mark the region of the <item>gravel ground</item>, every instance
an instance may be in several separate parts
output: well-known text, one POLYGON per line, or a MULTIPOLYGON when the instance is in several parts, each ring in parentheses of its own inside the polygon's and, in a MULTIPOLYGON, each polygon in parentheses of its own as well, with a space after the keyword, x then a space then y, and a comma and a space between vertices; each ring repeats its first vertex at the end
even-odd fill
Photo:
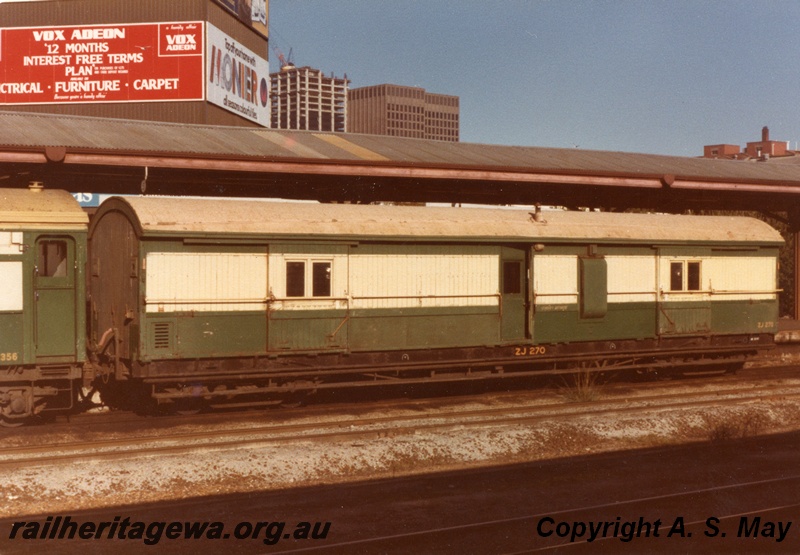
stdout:
MULTIPOLYGON (((161 455, 90 462, 59 467, 46 466, 22 468, 6 472, 0 486, 0 517, 34 514, 61 514, 73 510, 209 495, 268 490, 396 476, 469 467, 496 465, 698 441, 711 441, 800 429, 800 401, 765 401, 743 405, 671 410, 655 408, 646 414, 578 416, 554 422, 460 427, 443 432, 409 432, 366 440, 298 440, 292 443, 270 444, 220 449, 210 445, 198 449, 191 455, 161 455)), ((673 392, 688 391, 691 385, 677 383, 673 392)))

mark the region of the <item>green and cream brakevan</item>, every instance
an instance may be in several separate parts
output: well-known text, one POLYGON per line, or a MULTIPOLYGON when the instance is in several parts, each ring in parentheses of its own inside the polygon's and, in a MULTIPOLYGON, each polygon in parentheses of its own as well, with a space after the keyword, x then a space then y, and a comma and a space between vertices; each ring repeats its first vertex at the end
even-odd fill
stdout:
POLYGON ((111 198, 100 207, 89 228, 89 340, 97 359, 94 370, 120 387, 140 386, 159 403, 191 404, 334 387, 471 379, 596 370, 731 369, 772 341, 778 321, 777 256, 783 238, 766 223, 746 217, 657 215, 469 208, 444 208, 137 197, 111 198))

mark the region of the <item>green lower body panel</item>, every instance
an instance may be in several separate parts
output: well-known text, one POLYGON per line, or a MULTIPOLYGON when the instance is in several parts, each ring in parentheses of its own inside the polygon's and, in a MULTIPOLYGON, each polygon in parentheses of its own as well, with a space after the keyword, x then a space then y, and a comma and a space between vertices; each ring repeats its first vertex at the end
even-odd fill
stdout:
POLYGON ((659 335, 709 334, 712 330, 711 325, 712 302, 704 301, 705 302, 681 303, 668 302, 658 304, 658 331, 659 335))
POLYGON ((779 319, 779 307, 777 301, 733 301, 712 303, 711 312, 711 327, 715 334, 756 333, 776 333, 779 319))
POLYGON ((393 350, 495 345, 500 343, 500 320, 497 307, 463 307, 461 308, 428 308, 388 310, 390 309, 353 311, 350 321, 350 350, 358 351, 393 350))
MULTIPOLYGON (((292 310, 264 312, 210 313, 148 315, 144 330, 140 360, 261 356, 270 353, 343 351, 358 352, 495 346, 504 343, 501 334, 501 316, 497 306, 351 310, 292 310)), ((687 335, 774 333, 777 325, 778 306, 776 301, 713 301, 689 303, 609 303, 603 317, 582 318, 577 304, 538 306, 534 315, 532 340, 522 339, 514 343, 548 344, 641 339, 687 335)))
POLYGON ((538 344, 625 339, 641 339, 654 338, 656 334, 656 316, 655 307, 650 303, 609 303, 605 316, 598 318, 581 318, 578 305, 547 305, 537 308, 534 317, 533 334, 534 343, 538 344))
POLYGON ((26 355, 31 353, 31 349, 25 349, 24 336, 23 314, 19 313, 5 313, 0 315, 0 368, 4 366, 16 366, 28 363, 32 363, 34 361, 26 359, 26 355))
POLYGON ((158 359, 231 357, 264 355, 268 353, 309 352, 338 350, 361 351, 388 351, 410 349, 443 348, 494 345, 500 344, 500 316, 497 307, 449 307, 360 310, 289 310, 267 313, 209 313, 149 315, 145 324, 139 359, 144 362, 158 359))
POLYGON ((539 344, 605 340, 646 339, 660 336, 745 334, 772 333, 777 329, 778 313, 778 301, 705 301, 688 303, 610 303, 606 314, 600 318, 581 318, 578 305, 546 305, 537 307, 534 317, 534 343, 539 344))
POLYGON ((343 349, 347 348, 348 326, 348 310, 333 309, 335 310, 288 310, 271 312, 269 318, 269 351, 312 351, 332 349, 343 349))
POLYGON ((243 356, 251 356, 266 353, 266 315, 262 312, 229 312, 227 313, 198 313, 186 315, 180 314, 149 316, 142 327, 144 331, 139 357, 143 361, 158 359, 187 358, 189 359, 243 356))

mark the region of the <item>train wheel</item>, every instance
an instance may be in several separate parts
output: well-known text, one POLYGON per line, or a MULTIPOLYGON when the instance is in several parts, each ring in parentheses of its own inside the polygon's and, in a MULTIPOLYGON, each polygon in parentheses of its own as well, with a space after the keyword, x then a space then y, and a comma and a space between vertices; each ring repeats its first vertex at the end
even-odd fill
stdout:
POLYGON ((176 399, 173 411, 176 414, 183 416, 190 416, 198 414, 203 409, 204 405, 202 400, 195 398, 176 399))
POLYGON ((25 419, 12 419, 5 416, 0 416, 0 427, 7 428, 15 428, 23 426, 25 422, 25 419))

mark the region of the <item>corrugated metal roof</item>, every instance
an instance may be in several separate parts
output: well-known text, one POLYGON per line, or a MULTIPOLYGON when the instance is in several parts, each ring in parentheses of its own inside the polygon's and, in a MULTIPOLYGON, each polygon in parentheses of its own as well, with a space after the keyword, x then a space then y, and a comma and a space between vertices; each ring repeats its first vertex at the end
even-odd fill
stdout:
POLYGON ((344 239, 433 240, 462 239, 480 241, 621 241, 635 243, 689 243, 778 244, 783 242, 779 233, 765 223, 752 218, 725 216, 688 216, 556 211, 542 212, 545 222, 534 222, 530 213, 525 210, 299 203, 282 203, 251 201, 141 197, 114 197, 101 205, 98 216, 107 211, 120 210, 127 214, 144 235, 165 234, 184 236, 200 235, 340 238, 344 239))
POLYGON ((734 183, 769 183, 800 186, 800 169, 792 165, 745 162, 617 152, 459 143, 355 134, 330 134, 296 131, 205 126, 12 112, 0 112, 0 150, 37 149, 47 145, 67 147, 67 151, 117 153, 121 156, 137 154, 210 158, 220 160, 254 160, 356 163, 377 167, 394 166, 413 168, 422 167, 538 173, 640 177, 665 177, 734 183))
POLYGON ((0 227, 8 229, 12 227, 17 228, 24 224, 36 225, 69 226, 76 225, 87 226, 88 218, 75 199, 68 192, 57 190, 5 189, 0 189, 0 227))

